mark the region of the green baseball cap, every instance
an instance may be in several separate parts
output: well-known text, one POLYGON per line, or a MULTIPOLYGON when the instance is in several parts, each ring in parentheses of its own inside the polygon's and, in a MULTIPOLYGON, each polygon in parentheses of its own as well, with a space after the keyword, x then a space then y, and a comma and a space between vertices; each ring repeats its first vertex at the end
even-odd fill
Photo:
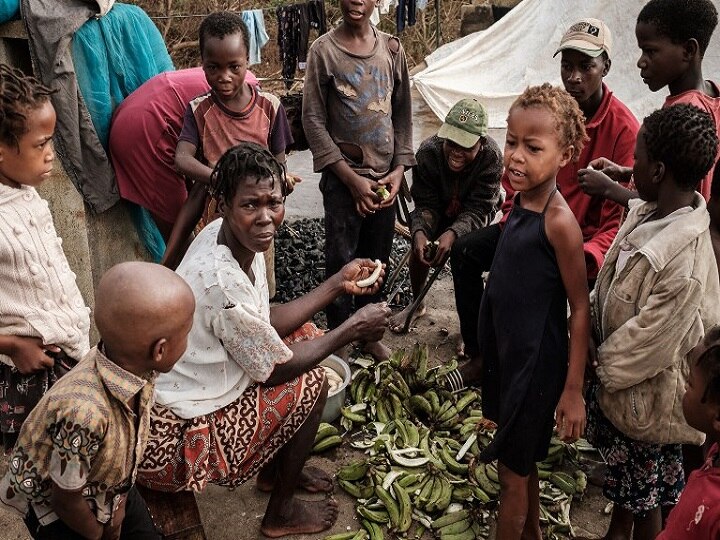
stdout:
POLYGON ((443 124, 438 131, 438 136, 451 141, 464 148, 470 148, 476 144, 481 137, 485 137, 487 133, 488 119, 486 110, 480 102, 471 98, 467 98, 461 100, 453 106, 447 115, 443 124))

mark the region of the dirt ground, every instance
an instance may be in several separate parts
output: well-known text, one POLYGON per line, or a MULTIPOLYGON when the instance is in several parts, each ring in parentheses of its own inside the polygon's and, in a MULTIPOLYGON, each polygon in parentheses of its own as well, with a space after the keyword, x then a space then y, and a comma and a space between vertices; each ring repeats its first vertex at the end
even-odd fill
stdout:
MULTIPOLYGON (((269 497, 255 489, 252 481, 232 491, 212 486, 197 496, 198 503, 208 540, 255 540, 263 537, 258 530, 269 497)), ((388 333, 385 340, 392 347, 408 347, 418 340, 422 340, 430 346, 432 356, 436 361, 453 355, 458 332, 458 324, 455 310, 451 277, 438 279, 428 296, 428 314, 418 320, 407 335, 399 336, 388 333)), ((584 501, 573 502, 571 520, 577 535, 594 538, 604 533, 609 518, 603 512, 606 502, 598 488, 590 486, 584 501)), ((334 495, 340 506, 340 515, 331 532, 343 532, 349 527, 354 530, 359 526, 354 511, 354 501, 337 487, 334 495)), ((19 517, 0 507, 0 537, 9 540, 29 540, 29 536, 19 517)), ((331 473, 342 463, 357 455, 355 451, 344 446, 320 456, 311 458, 312 463, 331 473)), ((290 540, 307 540, 324 538, 324 534, 286 537, 290 540)), ((4 473, 7 463, 5 459, 0 466, 0 472, 4 473)), ((313 499, 318 497, 300 493, 301 498, 313 499)))

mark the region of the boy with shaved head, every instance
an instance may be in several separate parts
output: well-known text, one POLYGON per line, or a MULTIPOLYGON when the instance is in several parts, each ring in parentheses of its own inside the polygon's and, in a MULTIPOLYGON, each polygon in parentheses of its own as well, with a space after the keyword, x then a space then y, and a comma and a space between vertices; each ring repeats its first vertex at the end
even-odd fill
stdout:
POLYGON ((154 387, 154 371, 168 372, 185 350, 195 305, 192 289, 176 274, 163 266, 140 262, 127 262, 111 268, 101 279, 96 296, 95 322, 102 339, 74 369, 64 377, 41 399, 24 424, 10 460, 9 470, 0 483, 0 500, 23 514, 30 533, 36 539, 111 538, 160 539, 144 503, 134 486, 138 462, 142 457, 147 439, 150 409, 154 387))

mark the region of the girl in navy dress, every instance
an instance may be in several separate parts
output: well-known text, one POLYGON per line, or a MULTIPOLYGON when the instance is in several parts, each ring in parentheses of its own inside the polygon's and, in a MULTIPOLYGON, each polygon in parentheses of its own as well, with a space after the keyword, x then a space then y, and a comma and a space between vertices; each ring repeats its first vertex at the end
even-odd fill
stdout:
POLYGON ((553 429, 556 423, 561 437, 568 442, 582 435, 585 424, 585 409, 582 392, 590 323, 588 291, 581 230, 572 212, 557 189, 556 176, 560 168, 579 155, 586 137, 583 116, 575 100, 565 91, 547 84, 526 89, 510 108, 503 162, 515 193, 513 208, 504 227, 494 259, 480 311, 479 340, 483 362, 483 413, 498 424, 495 440, 479 457, 485 461, 497 460, 501 487, 497 539, 541 538, 539 519, 539 488, 536 462, 546 458, 553 429), (568 323, 567 310, 568 300, 571 314, 568 323))

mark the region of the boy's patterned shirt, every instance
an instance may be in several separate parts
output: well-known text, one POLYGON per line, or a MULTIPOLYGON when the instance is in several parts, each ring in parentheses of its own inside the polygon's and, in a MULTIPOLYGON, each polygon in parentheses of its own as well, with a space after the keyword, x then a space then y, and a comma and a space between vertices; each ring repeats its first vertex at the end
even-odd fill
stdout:
POLYGON ((46 525, 58 519, 50 503, 52 482, 67 491, 81 490, 101 524, 109 521, 121 495, 134 484, 138 463, 142 457, 148 437, 150 411, 154 386, 152 380, 138 377, 126 371, 107 358, 94 347, 83 360, 57 383, 41 400, 24 423, 17 443, 11 456, 8 472, 0 482, 0 500, 25 515, 31 503, 41 524, 46 525), (132 398, 138 395, 138 416, 131 408, 132 398))

